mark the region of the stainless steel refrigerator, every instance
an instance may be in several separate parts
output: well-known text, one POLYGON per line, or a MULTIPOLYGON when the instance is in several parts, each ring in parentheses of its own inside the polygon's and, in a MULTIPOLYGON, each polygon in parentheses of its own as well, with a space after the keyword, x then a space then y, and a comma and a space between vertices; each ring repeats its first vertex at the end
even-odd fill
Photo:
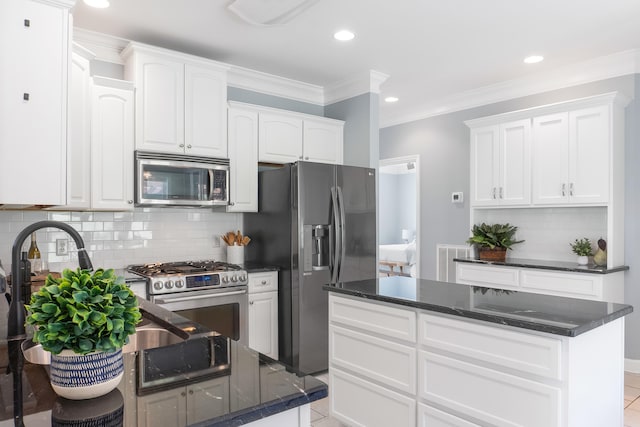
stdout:
POLYGON ((305 374, 328 370, 328 294, 322 288, 324 284, 374 278, 377 274, 376 261, 376 224, 375 169, 304 162, 299 162, 276 169, 259 172, 259 213, 244 214, 244 233, 253 239, 245 251, 246 260, 279 266, 279 360, 305 374))

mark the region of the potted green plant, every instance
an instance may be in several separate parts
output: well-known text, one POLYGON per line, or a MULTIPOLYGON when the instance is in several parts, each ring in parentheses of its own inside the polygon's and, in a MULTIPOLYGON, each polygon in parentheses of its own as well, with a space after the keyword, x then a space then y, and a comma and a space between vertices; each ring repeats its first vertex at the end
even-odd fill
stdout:
POLYGON ((475 224, 472 228, 472 235, 467 241, 467 243, 475 245, 478 249, 480 259, 495 261, 504 261, 506 257, 506 251, 515 244, 523 242, 525 240, 515 240, 514 236, 518 228, 508 223, 502 224, 489 224, 483 223, 479 225, 475 224))
POLYGON ((570 243, 572 250, 578 257, 577 261, 579 265, 587 265, 589 260, 588 261, 588 257, 593 255, 592 248, 592 244, 588 238, 580 238, 582 239, 577 239, 572 243, 570 243))
POLYGON ((43 287, 31 296, 30 304, 26 306, 28 314, 26 323, 35 327, 33 341, 42 345, 43 349, 51 352, 50 380, 54 391, 60 396, 71 399, 88 399, 106 394, 118 385, 123 374, 122 347, 128 340, 128 336, 136 332, 136 324, 142 319, 136 296, 121 278, 117 277, 112 269, 99 269, 92 271, 79 269, 75 270, 65 269, 60 279, 49 275, 43 287))

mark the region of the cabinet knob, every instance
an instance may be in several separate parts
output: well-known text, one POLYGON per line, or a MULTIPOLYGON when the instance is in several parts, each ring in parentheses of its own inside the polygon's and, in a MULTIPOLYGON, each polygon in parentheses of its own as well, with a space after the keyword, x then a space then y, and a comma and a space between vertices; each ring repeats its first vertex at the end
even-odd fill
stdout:
POLYGON ((195 394, 194 393, 194 392, 191 388, 189 391, 190 396, 191 395, 195 394))
POLYGON ((181 396, 184 397, 186 396, 186 394, 183 390, 183 392, 181 392, 181 396))
POLYGON ((574 190, 574 185, 575 184, 571 183, 569 185, 569 195, 572 196, 573 196, 574 190))
POLYGON ((503 187, 500 187, 499 194, 499 198, 502 199, 503 199, 503 187))
POLYGON ((127 203, 129 204, 133 204, 133 200, 128 200, 127 203))
POLYGON ((249 304, 252 305, 254 304, 254 301, 250 301, 249 304))
POLYGON ((302 160, 303 158, 303 156, 299 156, 299 159, 302 160))
POLYGON ((309 157, 305 157, 305 160, 309 160, 309 157))
POLYGON ((562 196, 566 196, 566 184, 564 183, 563 182, 561 192, 562 196))
POLYGON ((183 144, 179 144, 180 149, 181 148, 184 148, 185 145, 183 144))
POLYGON ((267 283, 267 281, 266 280, 262 280, 261 283, 262 285, 266 285, 267 283))
POLYGON ((229 206, 234 206, 235 204, 235 202, 229 202, 229 206))
POLYGON ((496 199, 496 187, 493 187, 492 196, 493 199, 496 199))
POLYGON ((192 147, 192 145, 190 144, 186 146, 188 147, 186 148, 191 149, 192 147))

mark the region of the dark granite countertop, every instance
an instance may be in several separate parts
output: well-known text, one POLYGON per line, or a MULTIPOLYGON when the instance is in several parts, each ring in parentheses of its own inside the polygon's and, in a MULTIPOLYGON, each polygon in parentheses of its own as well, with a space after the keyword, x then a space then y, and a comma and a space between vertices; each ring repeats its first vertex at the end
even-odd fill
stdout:
MULTIPOLYGON (((187 399, 196 399, 200 418, 189 422, 199 426, 238 426, 327 397, 327 385, 315 378, 293 372, 280 363, 237 342, 220 336, 197 327, 190 331, 191 337, 184 343, 124 354, 125 372, 119 386, 106 396, 83 401, 72 401, 57 397, 49 385, 48 366, 25 362, 22 374, 23 384, 23 412, 26 426, 75 425, 89 425, 88 420, 96 419, 96 425, 117 425, 136 426, 145 416, 146 408, 154 408, 147 402, 161 400, 170 414, 181 410, 176 405, 180 398, 170 399, 161 396, 188 390, 187 399), (143 368, 142 360, 150 360, 153 354, 162 356, 163 364, 153 364, 153 377, 168 382, 144 387, 141 383, 143 368), (218 368, 195 373, 188 367, 194 365, 209 366, 214 359, 218 368), (100 421, 124 419, 122 424, 101 424, 100 421), (221 386, 212 388, 212 382, 221 386), (207 353, 202 348, 213 349, 207 353)), ((8 348, 6 340, 6 325, 3 333, 0 337, 0 392, 4 405, 0 405, 0 420, 10 420, 13 416, 13 376, 5 374, 8 363, 8 348)), ((171 322, 179 328, 194 322, 142 300, 142 307, 156 318, 171 322)), ((3 296, 0 300, 0 314, 5 320, 9 309, 3 296)), ((175 418, 153 426, 173 426, 175 418)))
POLYGON ((454 261, 459 262, 503 266, 553 270, 559 271, 583 273, 604 274, 613 273, 628 270, 629 266, 619 266, 611 268, 600 266, 594 264, 582 265, 572 262, 543 260, 525 259, 511 258, 507 257, 506 261, 490 261, 471 258, 454 258, 454 261))
POLYGON ((384 302, 467 318, 570 337, 574 337, 632 312, 634 308, 628 305, 502 290, 398 276, 341 283, 323 286, 328 291, 384 302))
POLYGON ((271 265, 266 265, 250 261, 248 261, 241 265, 242 269, 243 268, 249 273, 255 273, 275 271, 279 271, 280 269, 279 267, 271 265))

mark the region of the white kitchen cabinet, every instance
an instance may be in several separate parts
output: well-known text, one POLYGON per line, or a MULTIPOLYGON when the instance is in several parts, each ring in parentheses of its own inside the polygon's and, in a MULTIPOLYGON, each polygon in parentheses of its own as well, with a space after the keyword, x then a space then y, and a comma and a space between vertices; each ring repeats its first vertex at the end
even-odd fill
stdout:
POLYGON ((583 299, 624 303, 624 271, 603 274, 568 272, 530 268, 489 265, 458 262, 456 266, 456 283, 490 288, 510 290, 583 299))
POLYGON ((472 128, 471 133, 471 173, 472 196, 471 205, 476 206, 509 206, 530 204, 530 133, 531 125, 530 120, 519 120, 512 122, 479 128, 472 128))
POLYGON ((317 162, 335 164, 343 164, 343 123, 337 123, 333 121, 305 118, 303 122, 303 157, 305 161, 317 162))
POLYGON ((158 392, 137 398, 138 427, 151 427, 165 425, 180 427, 200 422, 229 413, 229 377, 226 376, 196 383, 186 386, 158 392))
POLYGON ((67 190, 65 208, 72 209, 88 209, 91 205, 91 119, 92 104, 91 90, 92 86, 91 71, 91 61, 95 56, 89 51, 74 43, 70 66, 69 92, 68 96, 67 157, 67 190))
POLYGON ((212 61, 138 43, 131 43, 123 50, 122 55, 125 60, 125 78, 134 81, 136 88, 136 126, 135 147, 139 150, 227 158, 226 119, 226 67, 212 61))
POLYGON ((70 41, 70 25, 69 10, 76 2, 69 0, 54 0, 45 2, 26 0, 3 0, 0 4, 0 50, 2 54, 0 66, 0 157, 4 160, 0 172, 0 204, 15 205, 59 205, 66 203, 66 188, 67 96, 70 41))
POLYGON ((303 123, 301 118, 280 113, 261 112, 259 116, 259 160, 262 162, 285 163, 291 163, 303 159, 303 150, 302 146, 303 136, 303 123))
POLYGON ((228 139, 230 170, 230 202, 226 212, 258 212, 258 115, 257 111, 234 106, 230 106, 228 110, 228 139))
POLYGON ((250 273, 248 278, 249 306, 248 312, 249 322, 249 347, 276 360, 278 359, 278 274, 275 270, 270 272, 250 273))
POLYGON ((92 91, 91 156, 91 207, 95 210, 133 210, 134 176, 133 166, 134 132, 134 96, 130 82, 94 77, 94 85, 92 91))
POLYGON ((609 170, 610 144, 610 122, 608 105, 536 117, 533 120, 533 203, 538 205, 555 204, 606 204, 609 200, 610 174, 609 170))

